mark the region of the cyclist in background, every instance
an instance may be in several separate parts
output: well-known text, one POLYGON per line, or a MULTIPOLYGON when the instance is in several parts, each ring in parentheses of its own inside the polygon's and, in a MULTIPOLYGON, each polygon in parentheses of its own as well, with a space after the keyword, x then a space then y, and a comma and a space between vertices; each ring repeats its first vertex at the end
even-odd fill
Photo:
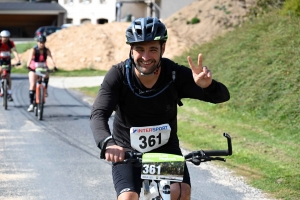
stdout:
MULTIPOLYGON (((93 132, 96 144, 101 150, 101 157, 104 158, 103 151, 107 161, 114 162, 119 162, 124 161, 125 151, 130 151, 164 153, 182 155, 177 134, 177 104, 181 105, 180 98, 190 98, 212 103, 221 103, 229 100, 230 96, 229 92, 225 85, 213 79, 211 71, 206 66, 202 66, 202 54, 198 55, 198 63, 196 66, 188 56, 188 61, 190 68, 180 65, 166 58, 162 57, 165 51, 168 36, 166 27, 161 21, 156 18, 141 18, 133 21, 126 31, 127 44, 130 44, 129 58, 125 61, 112 66, 106 75, 93 105, 90 118, 90 126, 93 132), (109 127, 108 120, 115 109, 115 115, 113 124, 112 133, 109 127), (105 141, 109 141, 106 149, 102 149, 105 141), (159 132, 155 130, 163 130, 163 132, 159 132)), ((131 163, 125 164, 112 165, 112 175, 115 189, 119 200, 138 200, 139 195, 142 183, 141 176, 141 168, 134 167, 131 163)), ((190 199, 191 189, 191 184, 188 169, 185 163, 183 183, 171 183, 171 200, 186 200, 190 199)))
MULTIPOLYGON (((29 91, 30 105, 27 111, 32 112, 34 107, 33 103, 34 103, 35 90, 37 78, 37 76, 35 73, 35 68, 40 67, 48 69, 47 60, 49 56, 54 67, 54 71, 57 71, 56 65, 50 51, 45 45, 46 41, 46 37, 42 35, 39 35, 37 39, 37 45, 33 48, 31 50, 29 54, 29 58, 27 63, 27 67, 29 71, 28 75, 29 79, 29 91)), ((45 79, 44 77, 45 85, 46 89, 48 87, 49 77, 49 73, 47 73, 45 79)), ((46 93, 47 97, 48 93, 46 93)))
MULTIPOLYGON (((2 74, 2 65, 7 65, 11 66, 11 53, 12 51, 14 55, 17 61, 18 61, 16 65, 20 65, 20 58, 17 52, 15 45, 13 41, 9 39, 10 37, 10 32, 6 30, 2 30, 0 34, 1 38, 0 43, 0 74, 2 74)), ((12 82, 10 74, 11 74, 11 69, 9 69, 8 72, 7 76, 8 84, 8 99, 9 101, 13 101, 12 94, 12 82)), ((3 96, 2 91, 1 92, 0 90, 0 94, 1 98, 3 96)), ((1 89, 2 90, 2 86, 1 89)))

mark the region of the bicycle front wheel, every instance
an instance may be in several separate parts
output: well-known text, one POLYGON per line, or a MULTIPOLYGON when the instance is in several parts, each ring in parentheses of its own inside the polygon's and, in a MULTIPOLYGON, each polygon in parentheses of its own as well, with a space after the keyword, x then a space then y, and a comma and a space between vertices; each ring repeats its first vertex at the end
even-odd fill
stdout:
POLYGON ((39 96, 36 98, 39 98, 39 102, 37 106, 38 112, 38 119, 41 120, 42 120, 43 116, 44 100, 44 87, 40 86, 39 91, 39 96))
POLYGON ((38 115, 38 106, 35 102, 34 107, 34 111, 36 118, 38 115))
POLYGON ((3 89, 3 105, 5 109, 6 111, 7 109, 7 98, 8 94, 7 87, 7 79, 3 79, 2 85, 3 89))

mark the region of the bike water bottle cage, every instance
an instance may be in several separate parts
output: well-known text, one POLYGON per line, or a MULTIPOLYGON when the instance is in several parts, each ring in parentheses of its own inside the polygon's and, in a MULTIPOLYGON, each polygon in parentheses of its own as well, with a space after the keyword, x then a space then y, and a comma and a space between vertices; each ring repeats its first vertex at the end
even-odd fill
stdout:
POLYGON ((152 98, 160 94, 168 88, 175 80, 176 76, 176 72, 174 71, 172 71, 172 80, 165 86, 160 90, 154 94, 149 96, 144 96, 140 94, 145 94, 150 92, 154 92, 157 90, 144 90, 146 91, 141 90, 133 85, 130 80, 130 74, 129 76, 130 71, 128 71, 132 68, 131 66, 131 62, 129 58, 128 60, 127 58, 125 67, 126 69, 126 76, 128 85, 131 91, 137 96, 141 98, 152 98))

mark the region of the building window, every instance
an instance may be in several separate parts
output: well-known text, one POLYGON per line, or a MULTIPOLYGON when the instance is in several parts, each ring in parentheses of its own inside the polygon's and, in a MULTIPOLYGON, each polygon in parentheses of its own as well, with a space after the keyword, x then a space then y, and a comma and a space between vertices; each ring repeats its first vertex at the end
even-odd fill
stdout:
POLYGON ((80 0, 80 2, 84 4, 88 4, 91 3, 91 0, 80 0))
POLYGON ((67 18, 66 21, 67 24, 72 24, 73 23, 73 19, 71 18, 67 18))
POLYGON ((91 19, 85 18, 83 19, 81 19, 81 24, 84 24, 91 23, 91 19))
POLYGON ((103 24, 108 23, 108 20, 103 18, 97 20, 97 24, 103 24))

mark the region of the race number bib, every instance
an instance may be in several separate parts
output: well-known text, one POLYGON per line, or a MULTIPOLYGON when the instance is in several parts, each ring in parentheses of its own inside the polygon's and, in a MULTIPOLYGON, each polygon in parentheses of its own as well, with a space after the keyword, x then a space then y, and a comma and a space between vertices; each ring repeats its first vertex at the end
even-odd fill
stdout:
POLYGON ((11 55, 9 51, 2 51, 0 54, 1 57, 10 57, 10 55, 11 55))
POLYGON ((153 126, 139 127, 132 127, 130 130, 130 134, 131 146, 140 152, 144 153, 152 150, 162 146, 167 143, 170 137, 171 128, 170 128, 169 124, 164 124, 160 125, 153 126))
POLYGON ((38 67, 40 68, 36 68, 35 71, 38 73, 45 74, 47 71, 47 69, 45 68, 38 67))
POLYGON ((177 182, 181 182, 183 181, 184 169, 184 165, 185 161, 183 156, 170 154, 158 153, 144 153, 142 159, 142 164, 141 179, 152 180, 165 180, 177 182))
POLYGON ((11 67, 8 65, 1 65, 0 67, 3 69, 7 70, 11 67))
POLYGON ((44 62, 35 62, 35 67, 38 68, 46 68, 46 63, 44 62))

